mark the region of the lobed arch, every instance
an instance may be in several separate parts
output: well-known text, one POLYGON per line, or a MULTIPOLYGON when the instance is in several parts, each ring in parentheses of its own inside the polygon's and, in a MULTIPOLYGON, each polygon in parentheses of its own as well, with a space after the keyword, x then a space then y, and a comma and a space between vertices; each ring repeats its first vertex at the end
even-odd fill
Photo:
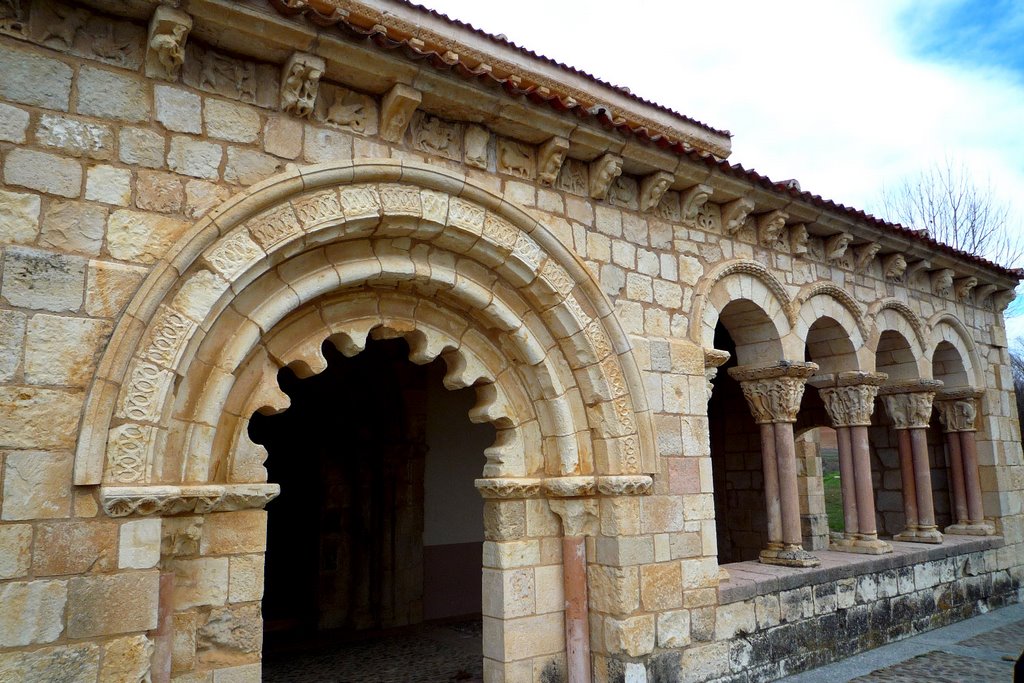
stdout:
POLYGON ((446 385, 476 387, 478 400, 470 419, 493 422, 499 437, 487 454, 485 477, 578 477, 651 473, 656 467, 650 418, 638 367, 609 302, 581 262, 545 227, 514 206, 457 173, 419 163, 386 160, 296 168, 246 190, 196 224, 152 270, 116 328, 88 395, 75 461, 75 484, 122 486, 265 482, 261 448, 249 441, 245 427, 253 411, 280 411, 288 405, 276 382, 276 371, 286 365, 307 376, 325 368, 320 346, 326 339, 348 355, 362 350, 368 336, 406 337, 414 363, 442 357, 447 364, 446 385))
POLYGON ((698 285, 694 301, 693 318, 701 322, 700 327, 692 326, 691 339, 707 349, 714 348, 715 329, 720 322, 726 327, 737 346, 737 361, 741 364, 769 364, 785 359, 803 359, 803 348, 798 349, 790 333, 795 322, 788 296, 784 287, 764 265, 754 261, 743 260, 726 263, 711 270, 698 285))
POLYGON ((944 389, 951 389, 970 386, 981 389, 985 384, 980 368, 982 367, 977 348, 967 327, 954 314, 947 312, 940 312, 928 320, 927 326, 930 332, 925 356, 931 360, 933 377, 944 381, 944 389))
POLYGON ((793 329, 794 343, 805 344, 810 352, 810 359, 819 364, 820 375, 846 371, 874 371, 874 355, 867 348, 867 325, 855 301, 843 290, 829 283, 819 283, 806 288, 794 302, 794 307, 797 311, 797 322, 793 329))

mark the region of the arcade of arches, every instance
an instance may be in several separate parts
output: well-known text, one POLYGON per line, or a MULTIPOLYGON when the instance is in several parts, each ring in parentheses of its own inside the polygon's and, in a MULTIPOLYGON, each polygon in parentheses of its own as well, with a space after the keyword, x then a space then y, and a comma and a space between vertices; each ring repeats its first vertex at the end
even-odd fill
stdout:
POLYGON ((0 679, 233 683, 260 680, 276 655, 383 635, 392 643, 440 624, 464 629, 471 645, 435 672, 420 658, 418 676, 506 683, 771 680, 1021 599, 1024 582, 1024 471, 1003 314, 1021 274, 729 163, 731 136, 407 3, 349 0, 156 3, 0 3, 0 544, 0 679))

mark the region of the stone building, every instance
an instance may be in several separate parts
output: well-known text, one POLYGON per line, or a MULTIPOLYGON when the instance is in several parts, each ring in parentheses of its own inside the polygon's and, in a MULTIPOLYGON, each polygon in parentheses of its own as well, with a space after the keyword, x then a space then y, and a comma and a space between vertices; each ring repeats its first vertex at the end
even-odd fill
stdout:
POLYGON ((1021 450, 1002 314, 1020 274, 729 162, 730 135, 402 0, 92 0, 82 3, 0 0, 0 681, 258 681, 264 628, 376 629, 461 614, 482 614, 482 673, 487 682, 769 680, 1020 599, 1024 571, 1021 450), (827 531, 818 435, 835 430, 843 504, 843 532, 827 531))

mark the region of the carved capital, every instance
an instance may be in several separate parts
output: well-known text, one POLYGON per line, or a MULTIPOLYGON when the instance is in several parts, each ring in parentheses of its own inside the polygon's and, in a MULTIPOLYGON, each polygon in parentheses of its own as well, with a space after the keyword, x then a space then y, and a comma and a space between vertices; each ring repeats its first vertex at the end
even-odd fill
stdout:
POLYGON ((723 205, 721 211, 721 222, 724 232, 728 235, 732 235, 738 232, 743 226, 747 217, 754 208, 755 204, 752 200, 744 198, 739 198, 723 205))
POLYGON ((612 475, 598 477, 598 491, 602 494, 610 496, 641 495, 648 495, 652 492, 653 480, 649 475, 612 475))
POLYGON ((164 5, 158 5, 150 21, 146 47, 145 72, 147 77, 170 81, 177 80, 181 67, 185 60, 185 44, 193 23, 191 17, 184 12, 164 5))
POLYGON ((396 143, 401 141, 412 119, 413 113, 422 101, 422 94, 417 90, 403 84, 396 84, 383 98, 381 108, 381 121, 380 136, 387 141, 396 143))
POLYGON ((571 499, 554 499, 548 501, 550 508, 562 520, 563 534, 568 537, 596 535, 598 530, 598 501, 594 499, 569 498, 571 499))
POLYGON ((280 106, 281 110, 301 118, 308 118, 315 108, 320 79, 325 71, 325 61, 313 55, 298 52, 292 54, 282 67, 280 98, 280 106))
POLYGON ((876 397, 880 386, 888 377, 885 373, 847 372, 813 378, 808 382, 817 388, 834 427, 870 425, 876 397))
POLYGON ((825 245, 825 257, 827 262, 834 262, 843 259, 850 244, 853 238, 849 233, 840 233, 827 238, 825 245))
POLYGON ((971 276, 958 279, 954 281, 954 288, 956 297, 958 301, 965 301, 969 298, 972 291, 977 285, 978 281, 976 277, 971 276))
POLYGON ((953 277, 955 273, 952 269, 944 268, 935 271, 931 273, 930 278, 932 293, 937 296, 948 297, 952 294, 953 286, 953 277))
POLYGON ((112 517, 123 517, 131 515, 147 515, 168 516, 191 513, 203 514, 211 512, 233 511, 245 509, 262 508, 280 493, 279 484, 232 484, 184 486, 178 485, 124 486, 100 486, 100 503, 106 514, 112 517))
POLYGON ((926 428, 930 423, 932 404, 936 393, 942 386, 942 382, 938 380, 913 380, 911 381, 887 385, 880 388, 879 393, 885 406, 890 419, 894 422, 894 428, 898 430, 903 429, 926 428))
POLYGON ((907 270, 907 262, 903 253, 896 253, 890 254, 883 258, 882 263, 883 274, 886 279, 895 281, 901 279, 907 270))
POLYGON ((978 399, 984 394, 984 390, 967 387, 968 388, 946 390, 939 392, 935 398, 935 403, 939 416, 940 421, 947 432, 953 432, 976 431, 976 420, 978 412, 978 399))
POLYGON ((662 198, 675 179, 673 174, 663 171, 659 171, 643 178, 640 184, 639 207, 641 211, 647 211, 658 206, 662 198))
POLYGON ((788 218, 788 214, 780 210, 774 210, 757 216, 758 234, 759 240, 761 245, 766 247, 773 248, 777 246, 780 241, 785 230, 785 223, 788 218))
POLYGON ((816 363, 784 361, 778 364, 770 366, 740 366, 729 369, 729 374, 738 381, 757 424, 787 422, 795 422, 806 380, 819 368, 816 363))
POLYGON ((567 139, 555 136, 550 139, 540 146, 538 153, 538 180, 545 185, 551 186, 557 179, 569 148, 569 143, 567 139))
POLYGON ((792 254, 799 256, 806 254, 809 250, 809 234, 805 223, 799 223, 794 225, 790 229, 790 249, 792 254))
POLYGON ((713 193, 713 188, 705 184, 698 184, 689 188, 681 193, 681 214, 684 221, 694 221, 713 193))
POLYGON ((609 153, 602 156, 592 162, 589 167, 589 195, 595 199, 603 199, 607 197, 610 188, 615 179, 621 175, 622 169, 622 158, 609 153))
POLYGON ((551 477, 543 480, 543 491, 551 497, 564 498, 590 496, 597 494, 597 483, 594 477, 551 477))
POLYGON ((542 480, 534 478, 483 478, 474 480, 475 486, 482 497, 486 499, 514 499, 535 497, 540 493, 542 480))
POLYGON ((858 271, 865 271, 870 265, 882 247, 878 242, 870 242, 855 249, 855 269, 858 271))
POLYGON ((727 362, 731 355, 729 352, 716 349, 704 349, 704 361, 707 399, 711 400, 713 389, 713 381, 718 372, 718 368, 727 362))

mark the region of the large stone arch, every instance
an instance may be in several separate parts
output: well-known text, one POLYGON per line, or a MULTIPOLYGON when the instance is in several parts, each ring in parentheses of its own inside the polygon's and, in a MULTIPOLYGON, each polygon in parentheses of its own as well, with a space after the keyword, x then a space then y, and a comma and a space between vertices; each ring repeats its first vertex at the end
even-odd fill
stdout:
POLYGON ((981 371, 981 361, 975 344, 965 325, 954 314, 947 312, 940 312, 928 320, 927 326, 930 332, 926 349, 926 355, 932 362, 933 378, 943 380, 947 390, 965 386, 983 388, 985 384, 981 371))
POLYGON ((809 346, 812 360, 819 364, 819 372, 824 374, 842 371, 874 371, 874 356, 867 347, 868 328, 858 305, 847 292, 829 283, 818 283, 803 289, 794 302, 796 312, 796 323, 791 334, 795 337, 794 343, 809 346))
POLYGON ((701 324, 691 326, 691 339, 706 349, 714 348, 715 328, 720 321, 727 326, 737 345, 740 364, 771 363, 784 359, 802 359, 803 349, 794 344, 790 333, 795 322, 789 297, 784 287, 764 265, 755 261, 741 260, 722 264, 708 272, 697 285, 692 317, 701 324), (735 322, 729 323, 730 312, 735 314, 735 322), (749 334, 744 334, 743 329, 749 330, 749 334))
POLYGON ((931 378, 931 361, 925 352, 926 336, 923 323, 909 308, 906 304, 894 299, 883 299, 869 307, 867 315, 871 325, 867 346, 873 356, 876 370, 888 372, 890 382, 903 380, 931 378), (880 360, 880 354, 892 356, 887 360, 880 360))
POLYGON ((261 449, 248 440, 245 425, 252 412, 282 410, 288 403, 276 384, 276 370, 286 364, 301 374, 322 371, 321 343, 328 339, 346 355, 359 352, 368 335, 406 337, 414 363, 444 358, 450 387, 477 386, 478 404, 472 419, 492 421, 500 436, 488 453, 483 489, 493 494, 535 491, 540 485, 556 496, 604 489, 601 479, 632 475, 642 482, 656 468, 649 412, 631 347, 600 288, 580 261, 543 226, 512 205, 454 172, 413 162, 384 161, 330 164, 296 169, 250 188, 204 218, 153 268, 115 330, 88 397, 75 465, 77 485, 105 484, 105 506, 111 514, 170 511, 152 501, 170 497, 186 509, 257 505, 274 491, 265 481, 261 449), (119 497, 118 488, 141 488, 147 491, 119 497))

